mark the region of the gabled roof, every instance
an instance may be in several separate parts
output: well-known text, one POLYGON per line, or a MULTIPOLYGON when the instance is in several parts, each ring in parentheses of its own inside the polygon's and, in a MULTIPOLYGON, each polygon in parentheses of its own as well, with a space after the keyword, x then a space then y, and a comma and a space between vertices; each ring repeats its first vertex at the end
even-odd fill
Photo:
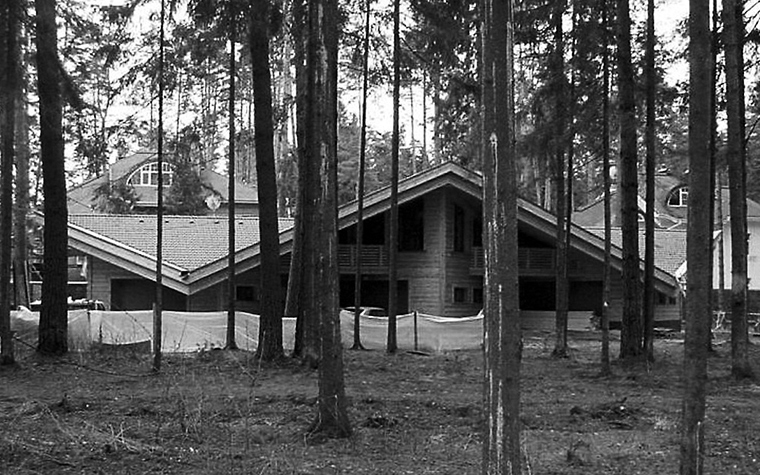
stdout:
MULTIPOLYGON (((201 217, 166 217, 164 243, 164 259, 167 264, 168 285, 189 295, 227 279, 227 229, 226 218, 201 217)), ((70 215, 70 246, 110 262, 150 279, 155 277, 155 216, 92 216, 70 215)), ((482 176, 455 163, 449 162, 399 181, 399 203, 403 204, 438 189, 453 188, 477 200, 482 200, 482 176)), ((259 266, 258 222, 257 218, 242 218, 235 260, 237 273, 259 266)), ((518 217, 521 227, 532 229, 554 239, 556 218, 551 212, 523 199, 518 199, 518 217)), ((600 261, 604 258, 604 240, 595 234, 574 224, 571 245, 575 248, 600 261)), ((368 218, 388 210, 390 206, 390 187, 385 187, 365 196, 364 217, 368 218)), ((292 249, 293 227, 292 220, 280 220, 280 255, 288 253, 292 249)), ((358 202, 351 202, 339 208, 339 228, 344 229, 357 221, 358 202)), ((659 288, 676 288, 677 284, 669 265, 663 266, 658 262, 656 278, 659 288)), ((612 264, 619 269, 622 261, 620 248, 613 245, 612 264)))
MULTIPOLYGON (((157 216, 151 215, 69 214, 69 231, 71 247, 122 267, 150 279, 155 277, 157 241, 157 216)), ((199 269, 226 258, 228 254, 229 223, 226 217, 206 216, 165 216, 163 226, 163 241, 162 250, 165 273, 169 280, 168 286, 185 293, 190 293, 191 274, 199 269)), ((259 218, 246 216, 235 218, 236 253, 259 244, 259 218)), ((279 219, 279 229, 290 229, 293 224, 293 219, 279 219)))
MULTIPOLYGON (((117 180, 124 179, 144 165, 157 160, 157 153, 150 151, 140 151, 116 161, 103 175, 88 180, 81 184, 70 189, 67 194, 69 212, 73 214, 93 213, 95 190, 109 180, 117 180)), ((228 178, 207 168, 202 168, 199 173, 202 182, 220 196, 225 204, 229 201, 228 184, 228 178)), ((257 189, 236 179, 235 198, 237 204, 254 204, 258 203, 257 189)), ((153 187, 141 186, 136 188, 139 198, 138 204, 142 206, 155 207, 157 199, 156 195, 157 189, 153 187)))

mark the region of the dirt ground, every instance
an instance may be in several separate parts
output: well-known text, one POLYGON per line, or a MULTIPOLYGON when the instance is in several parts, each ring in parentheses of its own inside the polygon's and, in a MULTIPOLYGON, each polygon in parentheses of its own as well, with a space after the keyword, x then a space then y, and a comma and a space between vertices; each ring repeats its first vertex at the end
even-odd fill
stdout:
MULTIPOLYGON (((0 474, 209 474, 479 474, 482 426, 482 356, 479 350, 430 355, 403 353, 390 356, 380 351, 345 352, 347 390, 354 436, 346 440, 308 440, 303 433, 316 413, 317 373, 289 363, 261 368, 247 352, 209 351, 195 354, 166 356, 161 374, 151 374, 149 356, 95 352, 71 355, 62 361, 41 359, 32 353, 22 354, 19 367, 0 369, 0 474)), ((677 338, 656 341, 656 364, 628 369, 614 363, 612 378, 598 378, 598 333, 571 334, 571 359, 552 359, 553 336, 549 334, 530 334, 525 337, 522 396, 523 440, 533 474, 677 474, 683 342, 677 338)), ((711 359, 706 431, 707 456, 705 474, 760 474, 760 387, 755 381, 733 382, 729 376, 729 345, 719 337, 711 359)), ((752 356, 756 364, 760 355, 755 339, 752 356)), ((612 354, 617 355, 617 342, 613 340, 612 354)))

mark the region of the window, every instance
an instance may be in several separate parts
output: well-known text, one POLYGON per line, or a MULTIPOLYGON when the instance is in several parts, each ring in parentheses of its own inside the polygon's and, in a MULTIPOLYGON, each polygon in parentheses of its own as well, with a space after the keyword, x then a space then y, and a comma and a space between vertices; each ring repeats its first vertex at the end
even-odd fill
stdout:
POLYGON ((257 289, 253 286, 241 285, 236 287, 236 300, 246 302, 254 302, 258 301, 257 289))
MULTIPOLYGON (((134 186, 158 186, 158 163, 154 162, 145 165, 133 173, 127 182, 134 186)), ((172 165, 165 162, 162 164, 163 176, 163 181, 165 186, 171 186, 173 181, 174 171, 172 165)))
POLYGON ((674 207, 686 207, 688 204, 688 187, 683 186, 672 191, 669 197, 668 201, 668 205, 674 207))
POLYGON ((484 301, 483 297, 484 297, 483 287, 478 287, 480 288, 473 288, 472 297, 472 299, 473 303, 478 304, 482 304, 484 301))
POLYGON ((453 248, 455 252, 464 252, 465 234, 465 212, 460 206, 454 205, 454 239, 453 248))
POLYGON ((453 297, 454 303, 466 303, 467 301, 467 288, 461 287, 454 287, 453 292, 453 297))
POLYGON ((472 243, 473 247, 483 247, 483 221, 481 216, 477 216, 473 221, 473 232, 472 243))
POLYGON ((399 206, 399 222, 398 251, 424 251, 424 201, 419 199, 399 206))

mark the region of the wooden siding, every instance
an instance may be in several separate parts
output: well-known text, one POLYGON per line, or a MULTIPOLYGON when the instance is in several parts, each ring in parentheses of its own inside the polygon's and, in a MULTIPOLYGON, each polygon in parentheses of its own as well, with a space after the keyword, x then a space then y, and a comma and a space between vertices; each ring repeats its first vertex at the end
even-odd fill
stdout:
POLYGON ((444 193, 436 191, 424 196, 424 250, 420 252, 400 252, 398 256, 399 270, 399 280, 405 280, 409 282, 409 296, 408 309, 441 316, 444 308, 443 291, 441 284, 441 261, 443 257, 440 251, 442 244, 442 229, 445 225, 444 212, 442 204, 444 193))
MULTIPOLYGON (((619 326, 622 319, 623 298, 622 300, 623 290, 622 278, 621 273, 613 270, 610 292, 611 295, 609 305, 610 322, 614 326, 619 326)), ((671 324, 681 321, 682 317, 680 295, 672 295, 665 297, 673 301, 668 303, 657 303, 655 306, 655 325, 659 322, 671 324)))
POLYGON ((112 301, 111 294, 111 281, 115 279, 135 279, 135 275, 127 271, 102 260, 92 257, 88 257, 88 276, 89 284, 88 297, 91 299, 101 300, 106 306, 107 310, 112 310, 111 305, 112 301))
POLYGON ((473 223, 482 213, 482 208, 460 193, 450 193, 445 196, 444 204, 445 208, 445 273, 444 277, 445 283, 444 295, 445 309, 440 315, 449 316, 471 316, 477 314, 483 306, 483 302, 476 302, 473 297, 478 289, 483 289, 482 273, 473 275, 470 271, 473 256, 477 250, 473 245, 473 223), (455 219, 456 207, 463 211, 463 237, 464 245, 462 250, 455 250, 455 219), (461 301, 456 301, 455 294, 459 294, 461 301))

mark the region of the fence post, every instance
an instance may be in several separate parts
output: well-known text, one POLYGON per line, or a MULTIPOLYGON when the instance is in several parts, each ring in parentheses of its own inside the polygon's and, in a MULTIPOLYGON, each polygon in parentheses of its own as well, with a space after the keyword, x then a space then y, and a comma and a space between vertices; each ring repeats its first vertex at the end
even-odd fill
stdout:
POLYGON ((416 310, 413 312, 414 326, 414 351, 419 351, 418 348, 418 313, 416 310))

